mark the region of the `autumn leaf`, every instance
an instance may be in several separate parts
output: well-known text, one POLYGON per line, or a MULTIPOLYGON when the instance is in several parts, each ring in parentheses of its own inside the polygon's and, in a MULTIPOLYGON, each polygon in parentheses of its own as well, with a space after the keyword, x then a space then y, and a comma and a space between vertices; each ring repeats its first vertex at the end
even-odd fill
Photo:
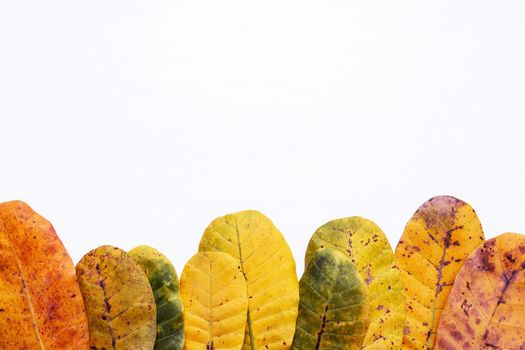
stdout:
POLYGON ((484 236, 480 222, 473 208, 465 202, 450 196, 439 196, 431 199, 423 204, 416 212, 406 226, 395 252, 396 259, 406 291, 406 319, 404 329, 403 349, 433 349, 435 341, 435 336, 441 313, 451 289, 456 276, 468 255, 480 244, 484 241, 484 236))
POLYGON ((200 252, 192 257, 185 266, 181 276, 181 293, 185 310, 185 350, 238 350, 242 348, 246 325, 248 301, 246 291, 246 283, 242 274, 239 261, 226 253, 218 252, 200 252))
POLYGON ((89 322, 90 340, 90 350, 150 350, 154 348, 156 333, 156 314, 155 299, 147 278, 142 269, 126 252, 118 248, 106 245, 95 249, 87 253, 76 266, 77 277, 85 304, 89 322))
POLYGON ((87 319, 81 294, 76 279, 74 265, 51 224, 23 202, 15 201, 0 204, 0 349, 89 349, 89 336, 87 319))
POLYGON ((240 263, 241 270, 246 280, 249 302, 247 324, 243 350, 272 350, 276 349, 285 350, 290 348, 293 338, 298 310, 299 294, 295 263, 290 250, 283 236, 267 217, 256 211, 242 211, 237 213, 224 216, 213 221, 206 230, 200 243, 199 251, 222 251, 236 258, 240 263))
POLYGON ((512 233, 506 233, 495 238, 488 240, 471 253, 457 276, 453 287, 441 316, 436 338, 436 349, 473 349, 496 349, 519 350, 525 349, 525 236, 512 233))
POLYGON ((176 271, 168 258, 152 247, 141 245, 127 252, 142 268, 147 276, 155 298, 157 313, 157 335, 155 343, 155 350, 182 350, 184 343, 183 304, 180 294, 180 287, 176 271))
POLYGON ((300 281, 300 297, 299 312, 292 349, 303 350, 334 349, 349 350, 361 348, 369 322, 368 290, 357 268, 346 255, 335 249, 323 248, 315 251, 310 257, 309 262, 300 281))
POLYGON ((370 324, 363 342, 362 348, 367 350, 376 349, 399 349, 402 345, 405 316, 405 298, 403 285, 400 278, 400 271, 395 267, 394 255, 387 238, 383 232, 373 221, 360 217, 350 217, 330 221, 316 230, 309 243, 306 254, 305 261, 305 267, 319 248, 331 248, 336 249, 349 257, 356 266, 366 285, 369 292, 370 312, 370 324))

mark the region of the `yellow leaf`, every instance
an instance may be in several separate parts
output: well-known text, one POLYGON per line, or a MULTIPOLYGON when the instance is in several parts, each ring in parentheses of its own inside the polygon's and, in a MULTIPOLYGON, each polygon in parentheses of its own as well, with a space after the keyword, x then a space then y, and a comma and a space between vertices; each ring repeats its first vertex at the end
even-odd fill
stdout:
POLYGON ((320 248, 332 248, 338 250, 350 258, 357 267, 359 272, 366 284, 370 298, 370 323, 362 345, 362 349, 400 349, 402 342, 405 317, 405 298, 403 285, 400 279, 400 272, 394 265, 394 255, 387 238, 383 232, 373 221, 360 217, 350 217, 331 221, 318 228, 310 240, 305 257, 305 266, 307 266, 312 255, 320 248))
POLYGON ((85 350, 89 349, 89 336, 87 319, 81 294, 77 282, 73 263, 62 243, 49 222, 35 212, 25 203, 17 201, 0 204, 0 349, 78 349, 85 350))
POLYGON ((249 300, 246 332, 243 350, 289 349, 292 343, 298 311, 299 294, 295 263, 290 250, 283 236, 267 217, 256 211, 244 211, 224 216, 216 219, 207 228, 200 242, 199 251, 221 251, 229 254, 239 260, 242 272, 246 280, 249 300))
POLYGON ((77 277, 85 304, 89 322, 90 340, 90 349, 103 350, 150 350, 154 348, 156 333, 156 309, 154 296, 148 280, 141 267, 124 251, 118 248, 110 246, 102 246, 87 253, 77 265, 77 277))
POLYGON ((441 316, 436 338, 436 349, 462 349, 467 350, 490 349, 499 349, 520 350, 525 348, 525 236, 519 234, 507 233, 487 241, 470 254, 458 275, 441 316))
POLYGON ((185 350, 238 350, 242 348, 246 323, 248 301, 246 291, 246 283, 241 272, 239 261, 225 253, 217 252, 202 252, 193 256, 185 266, 181 276, 181 295, 183 300, 185 312, 185 350))
POLYGON ((406 291, 406 319, 405 323, 403 349, 434 349, 435 335, 441 313, 457 274, 469 254, 480 244, 484 241, 484 236, 480 222, 473 208, 465 202, 450 196, 439 196, 431 199, 423 204, 416 212, 406 226, 395 252, 397 262, 406 291))

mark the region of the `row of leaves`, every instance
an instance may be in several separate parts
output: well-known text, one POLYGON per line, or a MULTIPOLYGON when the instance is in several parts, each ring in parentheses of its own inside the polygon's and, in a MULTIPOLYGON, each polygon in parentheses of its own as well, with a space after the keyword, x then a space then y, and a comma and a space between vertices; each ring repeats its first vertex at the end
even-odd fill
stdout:
POLYGON ((433 197, 419 208, 408 223, 394 253, 381 229, 372 221, 359 217, 334 220, 320 227, 311 237, 306 253, 304 274, 298 282, 293 256, 283 236, 268 218, 256 211, 245 211, 218 218, 204 232, 198 252, 186 263, 179 282, 175 269, 166 257, 152 247, 140 246, 128 252, 115 247, 103 246, 88 252, 75 267, 50 223, 20 201, 0 204, 0 349, 185 349, 189 350, 344 349, 525 349, 525 236, 510 233, 485 241, 480 222, 471 206, 453 197, 433 197))

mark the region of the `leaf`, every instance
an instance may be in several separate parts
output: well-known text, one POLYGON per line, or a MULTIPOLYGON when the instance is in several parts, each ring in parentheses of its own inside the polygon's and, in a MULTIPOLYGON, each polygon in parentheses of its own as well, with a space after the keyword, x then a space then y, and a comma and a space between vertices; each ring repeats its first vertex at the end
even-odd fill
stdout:
POLYGON ((314 252, 299 283, 300 292, 299 314, 292 348, 297 350, 338 349, 348 350, 361 348, 368 327, 369 317, 368 290, 356 267, 346 255, 335 249, 323 248, 314 252))
POLYGON ((406 226, 395 253, 402 280, 405 286, 406 296, 406 319, 405 323, 403 349, 433 349, 435 340, 435 334, 442 310, 449 294, 456 275, 471 251, 484 241, 484 236, 480 222, 473 208, 465 202, 450 196, 439 196, 431 199, 423 204, 416 212, 406 226))
POLYGON ((525 236, 512 233, 507 233, 487 241, 471 253, 457 276, 453 287, 443 311, 436 338, 436 349, 500 349, 519 350, 525 348, 525 236))
POLYGON ((394 263, 394 255, 387 238, 383 232, 373 221, 360 217, 350 217, 331 221, 320 227, 311 238, 308 246, 305 259, 306 265, 317 250, 324 247, 336 249, 350 258, 357 267, 359 272, 366 284, 369 292, 370 304, 370 323, 363 344, 362 349, 400 349, 402 342, 405 317, 405 301, 404 288, 400 278, 400 273, 394 263))
POLYGON ((90 336, 90 350, 122 350, 127 349, 140 350, 153 349, 156 335, 156 310, 154 297, 147 278, 139 265, 124 251, 118 248, 105 245, 88 252, 77 265, 77 277, 85 303, 89 322, 90 336))
POLYGON ((176 270, 168 259, 154 248, 142 245, 135 248, 128 252, 128 253, 143 269, 148 279, 154 295, 156 303, 157 317, 157 334, 155 345, 155 350, 182 350, 184 343, 184 334, 183 305, 180 293, 179 283, 176 270))
POLYGON ((229 254, 240 261, 241 269, 246 280, 249 299, 247 326, 243 350, 289 349, 292 343, 298 310, 299 294, 295 263, 290 250, 283 236, 267 217, 256 211, 242 211, 237 213, 224 216, 216 219, 207 228, 200 243, 199 251, 221 251, 229 254))
POLYGON ((23 202, 15 201, 0 204, 0 349, 89 349, 88 325, 84 305, 76 279, 73 263, 51 224, 23 202))
POLYGON ((246 324, 248 303, 246 291, 246 283, 241 272, 239 262, 227 254, 219 252, 202 252, 193 256, 185 266, 181 276, 181 294, 184 302, 185 314, 185 350, 217 350, 222 349, 237 350, 242 348, 246 324))

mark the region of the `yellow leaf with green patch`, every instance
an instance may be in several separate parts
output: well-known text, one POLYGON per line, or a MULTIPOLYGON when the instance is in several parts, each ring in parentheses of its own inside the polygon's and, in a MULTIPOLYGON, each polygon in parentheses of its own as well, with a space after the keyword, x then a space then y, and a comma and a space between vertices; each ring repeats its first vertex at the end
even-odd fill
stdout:
POLYGON ((89 349, 88 323, 80 290, 76 280, 74 265, 53 227, 48 221, 34 211, 25 203, 17 201, 0 204, 0 349, 44 349, 85 350, 89 349))
POLYGON ((242 348, 246 324, 248 301, 246 291, 246 283, 242 274, 239 261, 226 253, 218 252, 200 252, 192 257, 185 266, 181 276, 181 293, 184 304, 185 314, 185 350, 238 350, 242 348))
POLYGON ((338 250, 329 248, 323 248, 315 251, 310 257, 309 262, 299 283, 300 289, 300 297, 299 312, 293 344, 293 349, 302 350, 334 349, 345 350, 361 349, 369 322, 369 315, 368 290, 355 264, 353 264, 349 257, 338 250))
POLYGON ((495 238, 488 240, 471 253, 457 276, 449 297, 442 314, 437 332, 435 349, 460 349, 467 350, 490 349, 512 349, 519 350, 525 348, 525 236, 513 233, 506 233, 495 238))
POLYGON ((473 208, 465 202, 450 196, 439 196, 431 199, 423 204, 416 212, 406 226, 395 252, 397 262, 405 288, 406 296, 406 319, 404 329, 403 349, 434 349, 435 336, 441 313, 456 277, 468 255, 480 244, 484 241, 484 236, 480 222, 473 208))
POLYGON ((157 317, 157 335, 155 343, 155 350, 182 350, 184 343, 183 304, 180 294, 180 288, 177 274, 175 269, 167 257, 152 247, 141 245, 127 252, 143 269, 147 277, 152 288, 156 303, 157 317))
POLYGON ((234 257, 240 262, 241 270, 246 280, 249 300, 246 332, 243 350, 289 349, 292 343, 298 311, 299 293, 295 262, 289 247, 281 233, 267 217, 256 211, 242 211, 237 213, 224 216, 216 219, 207 228, 200 243, 199 251, 222 251, 234 257))
POLYGON ((350 217, 331 221, 318 228, 310 240, 307 250, 305 260, 305 266, 319 248, 333 248, 348 256, 357 267, 369 291, 370 305, 370 323, 362 347, 364 349, 399 349, 402 343, 405 317, 405 298, 403 285, 400 278, 400 273, 394 263, 394 254, 386 236, 380 228, 372 221, 361 217, 350 217))
POLYGON ((154 348, 156 333, 156 310, 154 296, 148 280, 141 267, 124 251, 118 248, 106 245, 95 249, 87 253, 76 266, 77 277, 85 304, 89 322, 90 340, 90 349, 97 350, 126 350, 130 349, 139 350, 150 350, 154 348))

